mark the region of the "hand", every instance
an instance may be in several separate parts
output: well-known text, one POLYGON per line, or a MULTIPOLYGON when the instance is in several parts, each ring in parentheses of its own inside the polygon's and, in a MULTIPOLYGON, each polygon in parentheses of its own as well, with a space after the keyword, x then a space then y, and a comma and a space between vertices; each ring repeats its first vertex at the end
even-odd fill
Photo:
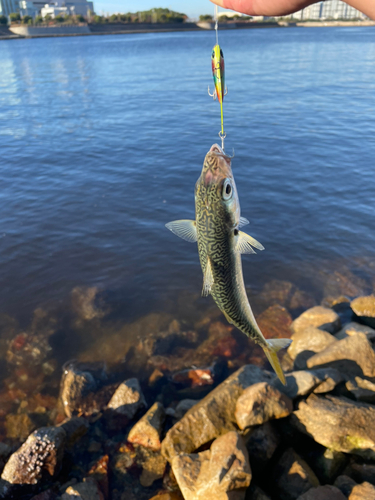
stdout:
MULTIPOLYGON (((295 12, 314 3, 317 0, 212 0, 210 1, 224 8, 230 9, 253 16, 280 16, 290 14, 295 12)), ((359 10, 371 18, 375 20, 375 0, 346 0, 346 3, 359 10)))

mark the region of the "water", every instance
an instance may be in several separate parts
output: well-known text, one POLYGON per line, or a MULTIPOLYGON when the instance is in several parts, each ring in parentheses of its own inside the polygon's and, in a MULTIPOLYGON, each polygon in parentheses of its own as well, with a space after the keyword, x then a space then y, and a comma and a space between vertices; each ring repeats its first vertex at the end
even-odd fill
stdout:
MULTIPOLYGON (((0 312, 11 316, 27 329, 35 307, 62 307, 75 286, 95 286, 104 292, 106 305, 127 323, 155 310, 177 310, 178 299, 189 310, 189 299, 177 298, 201 292, 202 278, 195 246, 178 239, 164 228, 166 221, 194 217, 194 184, 199 175, 205 153, 217 139, 220 126, 219 106, 207 96, 207 85, 212 85, 210 57, 215 35, 211 32, 191 32, 3 41, 0 45, 0 194, 1 214, 0 237, 0 312)), ((289 280, 321 301, 325 278, 336 269, 350 269, 370 286, 375 273, 373 261, 375 238, 374 226, 375 88, 375 30, 370 28, 275 29, 224 31, 219 35, 226 59, 228 94, 225 104, 226 149, 235 148, 233 167, 242 207, 242 214, 251 221, 248 231, 266 246, 266 252, 244 258, 245 281, 255 292, 272 279, 289 280)), ((72 337, 60 361, 79 352, 80 339, 72 337)), ((106 335, 98 328, 96 340, 106 335)))

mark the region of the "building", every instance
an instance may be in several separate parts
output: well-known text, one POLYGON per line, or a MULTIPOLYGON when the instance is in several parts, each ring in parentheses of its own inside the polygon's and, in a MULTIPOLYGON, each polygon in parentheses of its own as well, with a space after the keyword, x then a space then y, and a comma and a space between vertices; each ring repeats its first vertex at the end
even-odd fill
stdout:
POLYGON ((8 17, 11 13, 19 12, 19 2, 16 0, 0 0, 0 15, 3 15, 8 17))
POLYGON ((43 18, 48 15, 54 18, 59 15, 81 15, 87 17, 90 11, 93 12, 93 2, 89 2, 85 0, 57 0, 53 3, 47 4, 46 3, 40 11, 43 18))
POLYGON ((20 2, 19 0, 19 11, 22 17, 26 16, 30 16, 34 18, 38 13, 38 9, 37 8, 34 4, 34 2, 25 0, 21 0, 20 2))
POLYGON ((328 0, 324 1, 321 1, 305 8, 295 13, 288 16, 283 17, 296 20, 329 20, 342 19, 346 20, 353 19, 365 19, 366 17, 364 14, 340 0, 328 0))

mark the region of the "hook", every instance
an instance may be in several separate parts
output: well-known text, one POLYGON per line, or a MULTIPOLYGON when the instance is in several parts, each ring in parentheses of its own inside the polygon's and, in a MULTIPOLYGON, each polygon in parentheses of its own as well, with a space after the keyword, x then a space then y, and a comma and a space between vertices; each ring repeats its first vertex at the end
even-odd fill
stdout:
POLYGON ((208 94, 211 98, 212 96, 215 101, 217 96, 216 90, 214 90, 214 91, 211 95, 210 91, 210 87, 208 85, 208 94))
POLYGON ((221 140, 222 145, 222 149, 225 153, 224 143, 225 137, 226 139, 226 135, 225 131, 223 134, 220 130, 219 134, 218 134, 221 140))
POLYGON ((228 89, 227 86, 225 86, 225 90, 224 95, 225 97, 228 93, 228 89))

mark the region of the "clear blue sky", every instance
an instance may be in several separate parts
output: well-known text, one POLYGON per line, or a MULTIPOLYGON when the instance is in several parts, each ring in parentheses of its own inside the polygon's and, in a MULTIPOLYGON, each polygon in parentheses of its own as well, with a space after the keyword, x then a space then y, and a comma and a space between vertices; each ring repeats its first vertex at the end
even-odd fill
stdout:
POLYGON ((95 10, 99 15, 102 11, 111 13, 118 12, 135 12, 158 7, 169 8, 176 11, 185 13, 191 17, 196 17, 201 14, 214 13, 214 5, 208 0, 129 0, 118 0, 100 1, 94 0, 94 6, 95 10))

